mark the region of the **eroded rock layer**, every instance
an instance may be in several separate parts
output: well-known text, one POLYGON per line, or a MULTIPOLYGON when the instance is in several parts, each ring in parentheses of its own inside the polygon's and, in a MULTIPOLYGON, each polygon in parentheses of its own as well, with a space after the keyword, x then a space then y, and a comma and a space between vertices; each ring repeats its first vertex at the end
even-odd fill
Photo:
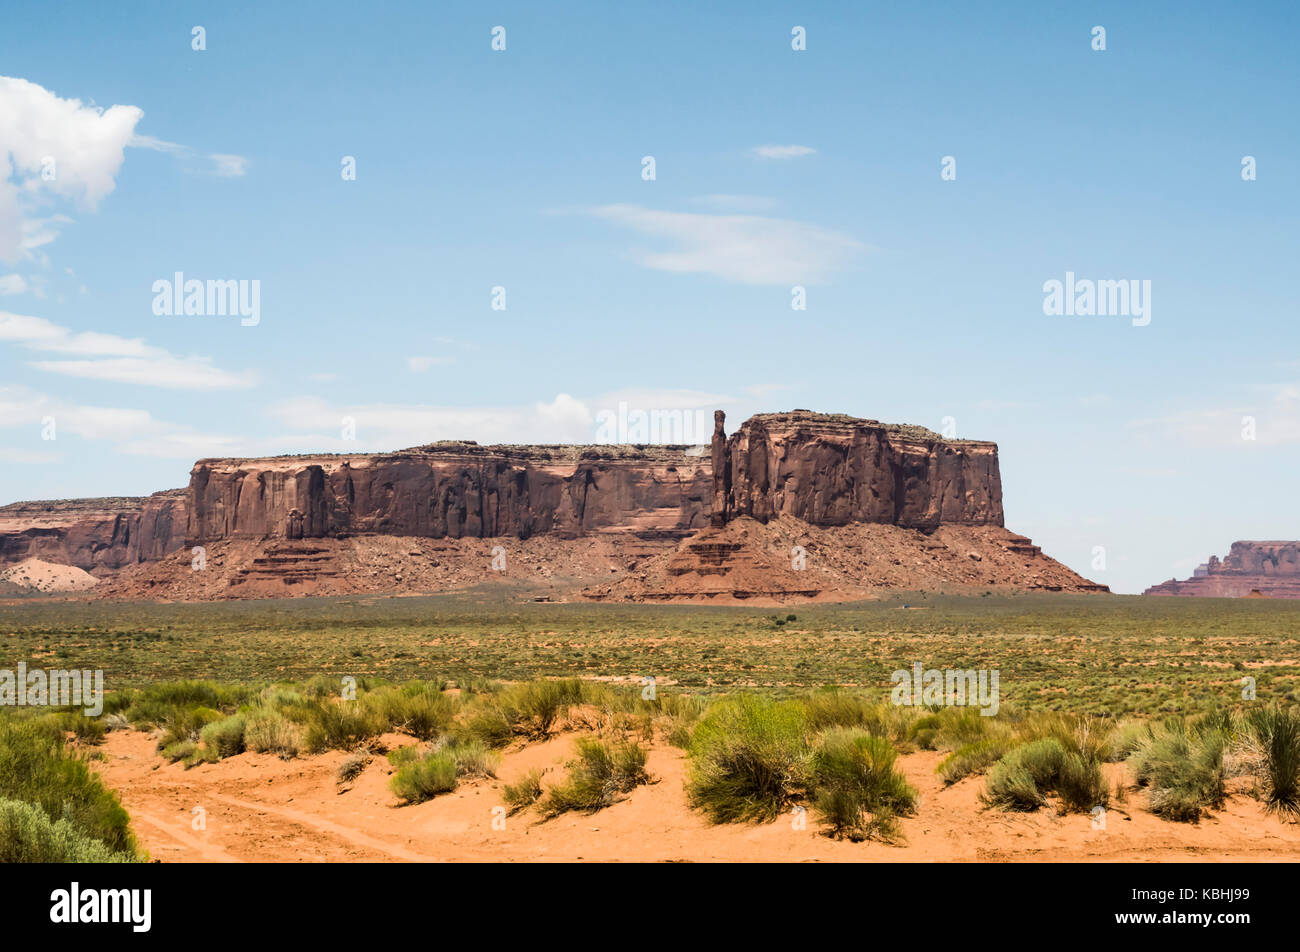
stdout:
POLYGON ((621 528, 680 537, 708 524, 711 472, 708 458, 694 447, 478 446, 472 443, 445 443, 375 456, 348 455, 199 461, 191 471, 188 539, 197 544, 230 539, 302 539, 370 534, 435 538, 530 537, 543 534, 572 539, 592 531, 621 528))
POLYGON ((149 496, 22 502, 0 507, 0 564, 14 564, 33 558, 52 563, 74 566, 100 577, 122 568, 159 559, 183 545, 186 531, 187 489, 159 492, 149 496))
POLYGON ((855 596, 887 588, 983 586, 1074 591, 1100 590, 1005 529, 996 444, 945 438, 925 428, 799 410, 752 417, 728 437, 719 411, 711 446, 480 446, 471 442, 442 442, 391 453, 199 460, 186 489, 135 499, 14 504, 0 511, 0 564, 36 557, 118 576, 95 590, 110 597, 216 598, 375 592, 443 591, 489 583, 544 588, 547 593, 608 599, 777 600, 855 596), (794 546, 808 549, 809 570, 791 568, 794 546))
POLYGON ((1172 579, 1147 589, 1144 594, 1170 596, 1300 598, 1300 541, 1238 541, 1233 543, 1227 557, 1221 561, 1215 555, 1197 569, 1192 578, 1180 581, 1172 579))
POLYGON ((942 524, 1003 526, 1002 493, 996 443, 945 439, 923 427, 895 426, 839 415, 796 411, 789 413, 756 415, 745 422, 728 440, 730 515, 750 516, 764 523, 778 515, 790 515, 816 526, 836 526, 859 522, 891 524, 911 528, 932 528, 942 524))

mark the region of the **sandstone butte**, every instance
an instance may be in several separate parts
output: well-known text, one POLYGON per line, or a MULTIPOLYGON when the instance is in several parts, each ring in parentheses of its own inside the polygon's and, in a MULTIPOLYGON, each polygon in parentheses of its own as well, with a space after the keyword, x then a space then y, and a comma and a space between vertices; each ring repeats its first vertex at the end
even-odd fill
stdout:
POLYGON ((628 600, 778 601, 865 596, 880 589, 986 588, 1106 591, 1042 554, 1029 540, 1005 529, 997 446, 992 442, 946 439, 925 428, 798 410, 752 416, 727 438, 720 410, 711 446, 481 446, 472 442, 441 442, 390 453, 198 460, 186 488, 145 497, 17 503, 0 508, 0 566, 33 558, 79 567, 103 580, 95 591, 105 596, 198 599, 323 594, 442 591, 507 580, 561 597, 628 600))
POLYGON ((1300 541, 1237 541, 1232 544, 1228 556, 1221 561, 1216 555, 1195 570, 1192 578, 1182 581, 1171 579, 1147 589, 1145 595, 1168 596, 1300 598, 1300 541))

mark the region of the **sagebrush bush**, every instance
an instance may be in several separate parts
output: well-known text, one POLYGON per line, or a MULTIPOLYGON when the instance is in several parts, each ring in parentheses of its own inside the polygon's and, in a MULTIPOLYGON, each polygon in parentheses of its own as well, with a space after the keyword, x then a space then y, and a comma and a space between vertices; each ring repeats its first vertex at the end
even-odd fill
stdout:
POLYGON ((115 863, 136 862, 136 857, 130 853, 111 849, 101 841, 82 832, 68 819, 52 820, 38 805, 0 798, 0 863, 115 863))
POLYGON ((584 697, 582 682, 576 679, 532 681, 511 685, 496 695, 497 706, 514 733, 538 738, 548 736, 556 722, 574 705, 581 703, 584 697))
POLYGON ((995 764, 989 774, 984 798, 987 803, 1004 809, 1028 811, 1044 805, 1048 794, 1058 794, 1061 812, 1087 812, 1109 802, 1109 791, 1101 769, 1100 748, 1084 739, 1075 750, 1056 737, 1045 737, 1016 747, 995 764))
POLYGON ((80 754, 68 749, 61 732, 37 721, 0 716, 0 798, 38 805, 52 821, 65 820, 82 835, 102 843, 111 851, 135 854, 135 842, 129 828, 129 817, 113 792, 105 788, 80 754))
POLYGON ((1008 737, 989 737, 961 747, 949 754, 936 768, 946 784, 953 784, 968 776, 983 772, 1003 758, 1015 742, 1008 737))
POLYGON ((414 682, 400 687, 386 687, 362 696, 360 701, 390 728, 409 734, 421 740, 431 740, 445 733, 451 724, 456 712, 456 705, 453 699, 442 692, 438 684, 433 682, 414 682))
POLYGON ((1248 743, 1258 752, 1261 765, 1259 780, 1260 793, 1268 808, 1281 814, 1294 816, 1300 813, 1300 714, 1277 706, 1254 711, 1247 718, 1248 743))
POLYGON ((297 755, 302 746, 303 727, 290 721, 275 708, 255 707, 245 715, 244 738, 247 749, 260 753, 273 753, 287 759, 297 755))
POLYGON ((534 768, 513 784, 503 784, 502 795, 506 804, 510 806, 510 813, 512 814, 524 809, 536 802, 542 796, 541 777, 541 771, 534 768))
POLYGON ((418 803, 455 789, 457 785, 457 767, 455 758, 447 749, 432 752, 421 758, 408 761, 399 768, 390 781, 390 790, 407 803, 418 803))
POLYGON ((544 815, 551 817, 570 811, 594 812, 612 804, 623 794, 650 781, 645 769, 647 753, 639 744, 626 740, 610 743, 594 738, 580 738, 577 743, 578 757, 570 763, 569 777, 550 789, 538 805, 544 815))
POLYGON ((687 790, 690 801, 715 823, 771 819, 780 814, 806 782, 809 756, 808 728, 801 703, 790 701, 776 701, 759 695, 743 694, 719 699, 698 722, 690 743, 691 767, 687 790))
POLYGON ((857 728, 832 728, 821 736, 812 753, 810 791, 815 809, 830 827, 832 835, 860 841, 874 835, 887 840, 897 836, 896 817, 915 813, 917 792, 895 768, 897 754, 890 741, 857 728))
POLYGON ((414 748, 402 748, 414 752, 396 758, 390 755, 390 761, 399 766, 397 772, 390 781, 390 788, 396 795, 410 803, 417 803, 455 789, 461 778, 493 778, 500 761, 500 754, 478 743, 447 741, 422 756, 415 755, 414 748))
POLYGON ((221 720, 212 722, 204 726, 200 732, 200 739, 205 748, 213 752, 216 759, 234 756, 245 751, 245 740, 246 718, 244 714, 237 713, 221 720))
POLYGON ((389 725, 383 715, 357 701, 337 701, 325 697, 313 703, 284 709, 284 715, 303 724, 302 749, 309 753, 318 753, 331 749, 349 750, 385 732, 389 725))
POLYGON ((362 753, 352 753, 337 768, 335 776, 336 784, 342 785, 352 781, 363 772, 370 759, 369 755, 362 753))
POLYGON ((1147 736, 1128 758, 1128 765, 1138 785, 1148 787, 1150 810, 1166 819, 1196 823, 1207 810, 1221 808, 1226 796, 1225 773, 1223 758, 1226 740, 1222 731, 1212 728, 1203 730, 1181 718, 1169 718, 1160 726, 1149 726, 1147 736))

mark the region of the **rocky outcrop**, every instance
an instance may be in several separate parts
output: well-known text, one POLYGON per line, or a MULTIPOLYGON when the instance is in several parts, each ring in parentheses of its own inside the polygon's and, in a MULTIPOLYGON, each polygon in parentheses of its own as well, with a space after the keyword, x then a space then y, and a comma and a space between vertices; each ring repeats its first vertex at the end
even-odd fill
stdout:
POLYGON ((546 534, 568 539, 601 530, 679 537, 707 525, 712 481, 708 457, 694 447, 566 446, 533 447, 442 443, 389 454, 198 461, 191 473, 188 539, 197 544, 226 539, 303 539, 369 534, 438 538, 529 537, 546 534))
POLYGON ((117 497, 90 499, 22 502, 0 507, 0 564, 18 563, 31 558, 76 567, 98 576, 132 565, 157 560, 183 545, 186 527, 186 490, 171 490, 144 497, 117 497))
POLYGON ((836 526, 859 522, 889 524, 913 528, 931 528, 942 524, 1003 526, 1002 493, 996 443, 946 439, 922 427, 888 425, 871 420, 799 410, 789 413, 756 415, 745 422, 727 443, 730 476, 729 513, 751 517, 763 523, 783 513, 817 526, 836 526))
POLYGON ((719 410, 708 457, 701 446, 479 446, 473 443, 442 443, 389 454, 198 461, 191 474, 188 540, 197 544, 225 539, 308 538, 370 534, 441 538, 529 537, 543 533, 571 539, 594 531, 625 531, 681 537, 710 524, 719 528, 734 514, 764 522, 782 513, 822 527, 863 521, 929 529, 940 524, 1001 525, 1003 516, 996 444, 945 439, 923 427, 887 426, 876 421, 802 411, 754 416, 727 440, 719 410))
POLYGON ((944 438, 928 429, 798 410, 752 417, 728 438, 720 410, 709 446, 480 446, 472 442, 442 442, 391 453, 204 459, 194 464, 188 489, 145 498, 14 504, 0 511, 0 563, 37 557, 84 568, 101 576, 131 567, 95 590, 111 597, 223 598, 394 591, 439 591, 482 584, 544 584, 556 592, 614 599, 788 600, 853 597, 888 588, 1102 590, 1044 555, 1030 540, 1005 530, 996 444, 944 438), (196 569, 189 547, 205 547, 196 569))
POLYGON ((1172 579, 1147 589, 1143 594, 1163 596, 1252 597, 1300 598, 1300 541, 1238 541, 1233 543, 1227 557, 1221 561, 1215 555, 1196 570, 1191 578, 1181 581, 1172 579))

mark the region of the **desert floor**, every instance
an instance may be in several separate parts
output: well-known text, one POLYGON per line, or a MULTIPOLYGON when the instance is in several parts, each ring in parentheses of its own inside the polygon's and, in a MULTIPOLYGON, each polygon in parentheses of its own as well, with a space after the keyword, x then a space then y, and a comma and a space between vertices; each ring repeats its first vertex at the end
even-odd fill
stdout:
MULTIPOLYGON (((647 766, 654 782, 594 815, 568 814, 542 823, 531 809, 500 820, 500 786, 535 768, 544 769, 543 786, 562 775, 577 735, 569 733, 506 751, 497 780, 464 783, 451 793, 417 805, 402 805, 387 789, 393 767, 379 754, 345 790, 336 785, 335 772, 347 755, 339 751, 285 761, 272 755, 248 753, 188 769, 157 757, 153 736, 137 731, 113 731, 106 737, 99 769, 106 783, 120 794, 144 850, 161 862, 622 861, 777 862, 1267 861, 1300 861, 1300 824, 1284 822, 1269 814, 1239 785, 1223 810, 1195 825, 1164 821, 1147 812, 1144 792, 1130 792, 1125 803, 1112 803, 1100 830, 1087 815, 1058 816, 1050 807, 1028 815, 983 809, 979 797, 985 778, 973 776, 947 788, 933 771, 943 754, 923 751, 900 756, 900 767, 922 796, 917 816, 902 820, 904 841, 897 845, 836 841, 822 834, 811 813, 802 831, 787 817, 765 824, 712 825, 688 806, 683 785, 688 764, 682 751, 654 744, 647 766)), ((1123 776, 1122 764, 1106 765, 1112 785, 1123 776)), ((406 736, 385 735, 392 747, 412 743, 406 736)))

